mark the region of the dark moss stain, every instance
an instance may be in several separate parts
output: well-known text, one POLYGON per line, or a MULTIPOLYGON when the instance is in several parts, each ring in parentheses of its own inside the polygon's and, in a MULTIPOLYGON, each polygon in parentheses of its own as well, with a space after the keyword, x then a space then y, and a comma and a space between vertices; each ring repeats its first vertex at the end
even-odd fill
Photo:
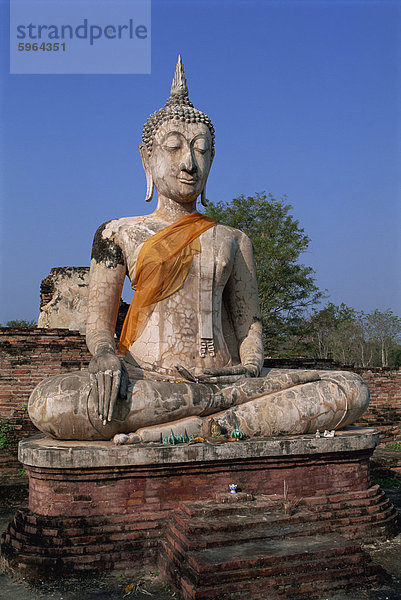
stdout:
POLYGON ((119 264, 124 265, 125 263, 122 251, 119 245, 110 239, 105 239, 102 234, 106 226, 110 221, 100 226, 95 233, 92 250, 91 258, 104 265, 109 268, 116 268, 119 264))
POLYGON ((290 454, 291 452, 291 447, 290 440, 286 439, 279 441, 279 445, 281 450, 284 454, 290 454))

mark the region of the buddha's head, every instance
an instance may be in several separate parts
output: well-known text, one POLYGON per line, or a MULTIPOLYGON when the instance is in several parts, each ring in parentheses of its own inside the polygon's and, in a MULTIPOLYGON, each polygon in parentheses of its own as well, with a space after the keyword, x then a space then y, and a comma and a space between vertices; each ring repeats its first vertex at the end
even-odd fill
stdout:
POLYGON ((150 115, 143 129, 142 142, 139 147, 147 179, 147 202, 152 199, 154 185, 160 194, 178 202, 192 202, 200 195, 204 205, 206 183, 214 155, 214 128, 211 121, 207 115, 194 108, 188 97, 188 91, 182 64, 181 57, 179 57, 171 89, 171 96, 167 101, 165 107, 150 115))

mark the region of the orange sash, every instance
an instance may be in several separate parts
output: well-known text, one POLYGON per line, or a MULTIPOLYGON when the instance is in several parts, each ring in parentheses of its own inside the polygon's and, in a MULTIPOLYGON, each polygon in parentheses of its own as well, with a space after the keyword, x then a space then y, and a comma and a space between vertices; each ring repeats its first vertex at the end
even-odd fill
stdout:
POLYGON ((200 243, 199 236, 217 223, 213 220, 196 212, 185 216, 152 236, 145 241, 138 255, 135 279, 131 286, 136 290, 123 325, 118 349, 122 353, 126 353, 131 345, 135 340, 142 324, 151 311, 153 304, 170 296, 182 286, 189 272, 195 254, 200 253, 200 243))

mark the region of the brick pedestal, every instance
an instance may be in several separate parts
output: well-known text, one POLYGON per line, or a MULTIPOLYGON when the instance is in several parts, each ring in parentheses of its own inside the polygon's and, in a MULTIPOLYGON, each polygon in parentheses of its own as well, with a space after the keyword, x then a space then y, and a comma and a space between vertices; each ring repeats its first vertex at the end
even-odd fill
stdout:
MULTIPOLYGON (((188 503, 208 506, 210 510, 230 497, 228 484, 236 482, 251 513, 261 503, 275 501, 275 507, 281 506, 286 519, 294 519, 297 515, 285 514, 283 494, 284 480, 288 488, 290 511, 298 505, 306 512, 310 523, 323 523, 321 531, 356 539, 389 534, 395 527, 395 512, 377 488, 370 488, 369 458, 378 442, 378 436, 375 430, 349 427, 332 438, 316 438, 311 435, 225 443, 167 446, 158 444, 115 446, 110 442, 67 442, 51 440, 40 436, 20 443, 19 457, 29 475, 29 507, 19 511, 2 538, 2 560, 6 567, 28 578, 59 577, 79 573, 155 566, 160 554, 166 565, 166 534, 166 523, 170 525, 188 503)), ((225 539, 233 523, 227 525, 225 539)), ((252 541, 252 533, 245 541, 252 541)))

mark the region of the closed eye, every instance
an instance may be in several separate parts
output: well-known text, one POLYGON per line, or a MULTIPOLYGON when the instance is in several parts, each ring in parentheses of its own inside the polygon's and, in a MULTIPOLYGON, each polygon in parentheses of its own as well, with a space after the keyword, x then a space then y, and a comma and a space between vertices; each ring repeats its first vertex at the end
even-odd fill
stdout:
POLYGON ((175 133, 168 135, 164 142, 163 146, 166 150, 170 151, 174 151, 180 149, 182 146, 182 141, 181 136, 179 136, 175 133))
POLYGON ((209 145, 207 141, 204 137, 200 137, 200 138, 195 139, 193 146, 194 150, 199 153, 201 154, 205 154, 209 149, 210 151, 209 145))

